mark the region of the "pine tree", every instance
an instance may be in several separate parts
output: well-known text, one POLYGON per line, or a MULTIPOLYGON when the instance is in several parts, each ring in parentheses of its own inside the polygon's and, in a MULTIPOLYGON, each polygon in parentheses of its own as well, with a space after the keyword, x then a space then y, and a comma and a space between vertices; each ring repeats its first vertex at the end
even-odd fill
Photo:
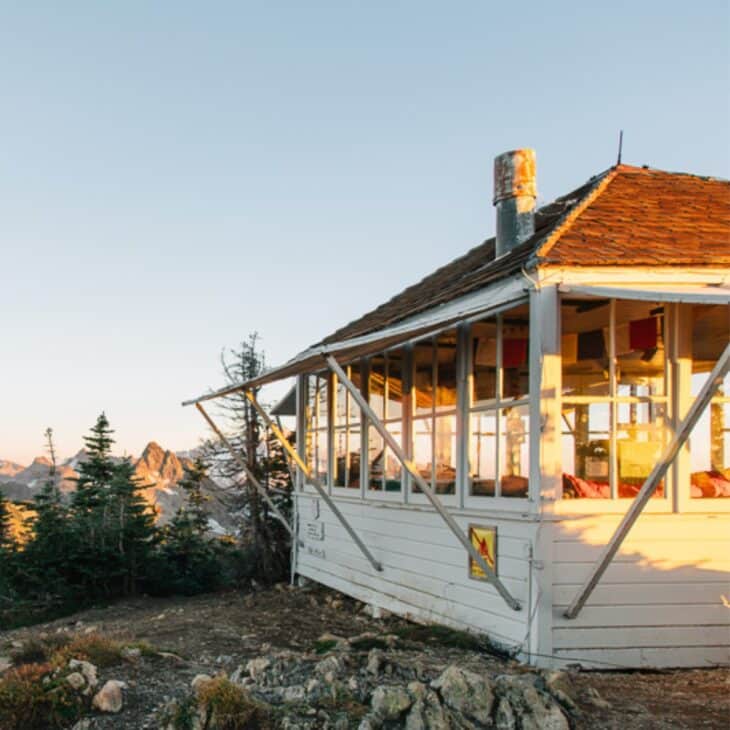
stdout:
POLYGON ((189 595, 217 588, 221 580, 221 563, 223 548, 208 536, 208 520, 204 507, 207 498, 201 490, 207 477, 207 467, 199 458, 190 466, 185 466, 185 474, 178 485, 186 491, 186 501, 163 531, 155 588, 160 591, 189 595))
POLYGON ((204 506, 209 499, 202 491, 203 485, 208 478, 208 467, 201 458, 197 457, 190 466, 184 465, 184 475, 177 485, 184 490, 187 502, 185 510, 189 516, 194 530, 202 536, 206 535, 208 528, 208 517, 204 506))
POLYGON ((9 554, 15 550, 15 543, 12 532, 11 523, 11 518, 8 506, 7 499, 4 494, 0 491, 0 559, 6 558, 9 554))
POLYGON ((74 569, 70 578, 71 582, 82 587, 87 594, 109 596, 113 594, 113 577, 119 575, 120 568, 117 562, 118 555, 110 541, 111 502, 110 490, 115 471, 114 461, 111 457, 112 436, 113 432, 104 413, 101 413, 91 431, 91 435, 84 438, 88 458, 79 464, 79 475, 76 480, 77 488, 72 497, 70 511, 72 531, 69 553, 74 569))
POLYGON ((128 458, 114 467, 109 489, 109 513, 108 524, 110 549, 114 552, 115 571, 119 581, 116 592, 126 595, 134 594, 141 579, 157 540, 157 533, 154 523, 154 516, 140 491, 144 488, 141 479, 135 476, 134 466, 128 458))
POLYGON ((68 593, 68 585, 66 579, 68 556, 66 550, 59 550, 59 546, 67 547, 71 538, 67 507, 63 503, 58 484, 57 468, 52 429, 48 428, 46 432, 47 447, 51 462, 48 476, 41 490, 34 498, 33 510, 34 514, 30 524, 30 538, 21 556, 25 575, 33 584, 25 589, 35 593, 51 594, 56 596, 68 593))

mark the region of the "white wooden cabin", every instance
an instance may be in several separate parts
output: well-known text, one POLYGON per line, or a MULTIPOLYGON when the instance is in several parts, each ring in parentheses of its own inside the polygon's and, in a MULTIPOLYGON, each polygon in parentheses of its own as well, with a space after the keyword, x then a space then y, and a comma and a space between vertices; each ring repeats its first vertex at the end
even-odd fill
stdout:
POLYGON ((386 611, 483 633, 536 666, 577 664, 592 668, 706 666, 730 663, 730 377, 727 372, 730 325, 730 182, 619 164, 537 211, 533 152, 520 149, 495 160, 497 235, 270 373, 240 387, 253 388, 278 378, 296 376, 298 471, 293 569, 296 575, 325 584, 386 611), (331 357, 371 409, 369 417, 325 358, 331 357), (464 547, 465 538, 494 574, 487 577, 464 547), (703 413, 693 426, 686 419, 698 397, 703 413), (404 462, 382 436, 384 428, 406 455, 404 462), (613 535, 633 505, 627 535, 613 535), (679 433, 677 456, 667 451, 679 433))

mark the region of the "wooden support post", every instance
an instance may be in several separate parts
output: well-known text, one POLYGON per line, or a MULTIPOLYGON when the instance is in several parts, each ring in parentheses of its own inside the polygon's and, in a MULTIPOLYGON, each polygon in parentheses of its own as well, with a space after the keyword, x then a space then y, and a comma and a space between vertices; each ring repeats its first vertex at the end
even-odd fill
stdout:
POLYGON ((312 472, 298 453, 291 445, 283 433, 272 420, 257 400, 253 393, 249 390, 244 390, 245 395, 252 405, 279 440, 284 448, 296 464, 303 474, 314 487, 364 555, 377 571, 383 571, 382 565, 377 561, 346 519, 328 493, 326 488, 322 483, 312 472))
POLYGON ((325 356, 329 367, 333 371, 364 413, 368 422, 378 431, 401 464, 408 471, 415 482, 426 496, 471 557, 482 570, 499 593, 511 608, 518 610, 522 609, 519 602, 512 596, 462 530, 409 459, 395 439, 372 410, 367 402, 356 386, 351 382, 335 358, 331 356, 325 356))
POLYGON ((650 474, 588 576, 582 587, 564 614, 568 618, 575 618, 578 614, 602 576, 661 480, 666 474, 675 458, 682 448, 700 417, 719 387, 730 368, 730 342, 718 360, 708 379, 683 420, 679 425, 673 437, 659 461, 650 474))
POLYGON ((267 503, 276 517, 280 520, 291 536, 293 540, 296 539, 294 531, 289 523, 271 499, 266 490, 251 471, 239 453, 235 450, 230 442, 220 430, 199 402, 194 404, 197 409, 240 467, 244 472, 249 480, 267 503))

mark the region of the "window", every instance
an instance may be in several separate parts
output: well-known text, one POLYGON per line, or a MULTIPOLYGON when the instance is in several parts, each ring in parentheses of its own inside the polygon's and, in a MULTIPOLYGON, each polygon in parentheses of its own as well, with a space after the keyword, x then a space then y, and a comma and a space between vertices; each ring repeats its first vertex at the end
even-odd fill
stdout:
POLYGON ((307 463, 315 477, 319 478, 324 483, 328 482, 328 395, 330 379, 325 373, 308 377, 307 410, 306 416, 307 424, 307 463))
MULTIPOLYGON (((395 350, 382 355, 372 357, 369 362, 368 391, 369 405, 395 439, 398 444, 402 446, 405 355, 404 350, 395 350)), ((368 431, 368 486, 370 490, 382 492, 400 492, 402 488, 402 471, 400 463, 375 427, 370 425, 368 431)))
POLYGON ((529 415, 528 400, 529 374, 528 369, 529 309, 527 303, 496 317, 472 324, 469 338, 471 363, 469 414, 469 489, 472 496, 498 496, 510 498, 527 497, 529 474, 529 415))
MULTIPOLYGON (((692 433, 689 440, 691 479, 691 495, 692 499, 709 498, 730 498, 730 377, 729 373, 701 416, 692 433)), ((729 326, 728 307, 717 305, 713 306, 695 306, 692 310, 692 369, 691 392, 692 399, 697 396, 729 340, 729 326)))
MULTIPOLYGON (((564 300, 561 305, 562 343, 562 422, 563 498, 634 498, 658 460, 668 439, 665 348, 664 343, 664 307, 660 304, 637 301, 605 300, 564 300)), ((653 496, 660 497, 665 493, 661 482, 653 496)))
MULTIPOLYGON (((360 489, 360 467, 361 429, 360 410, 356 403, 342 383, 338 382, 335 389, 335 419, 333 428, 334 450, 334 486, 352 489, 360 489)), ((358 365, 351 365, 344 368, 348 378, 356 387, 361 388, 360 369, 358 365)))
MULTIPOLYGON (((441 494, 456 494, 456 463, 457 455, 456 430, 457 390, 456 384, 457 344, 457 330, 450 330, 437 336, 418 343, 414 346, 414 381, 413 450, 416 467, 421 475, 428 481, 435 492, 441 494)), ((414 484, 414 492, 420 492, 419 488, 414 484)))

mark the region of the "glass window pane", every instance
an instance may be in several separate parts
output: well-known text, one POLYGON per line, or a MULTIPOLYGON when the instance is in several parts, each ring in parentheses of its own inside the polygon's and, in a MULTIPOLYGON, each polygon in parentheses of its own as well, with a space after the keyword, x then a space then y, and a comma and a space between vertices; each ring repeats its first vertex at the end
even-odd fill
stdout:
POLYGON ((350 429, 348 436, 348 452, 347 475, 346 487, 353 489, 360 489, 360 469, 361 437, 361 431, 359 426, 350 429))
POLYGON ((347 415, 349 395, 343 384, 338 381, 335 390, 335 426, 343 426, 347 424, 347 415))
POLYGON ((434 387, 433 386, 433 362, 434 348, 431 340, 416 344, 414 348, 414 376, 415 414, 427 414, 432 412, 434 387))
POLYGON ((457 393, 456 381, 457 377, 456 367, 457 357, 457 335, 456 330, 451 330, 438 336, 436 349, 437 369, 436 408, 451 409, 456 407, 457 393))
POLYGON ((328 381, 326 377, 316 376, 316 415, 315 428, 327 428, 329 414, 328 407, 328 381))
POLYGON ((318 430, 313 432, 315 440, 315 469, 316 475, 322 482, 327 483, 328 471, 328 460, 327 437, 327 432, 322 430, 318 430))
MULTIPOLYGON (((385 463, 384 486, 386 492, 400 492, 402 487, 402 473, 401 464, 395 456, 390 448, 386 446, 385 453, 385 463)), ((402 446, 402 433, 400 424, 393 424, 389 429, 399 446, 402 446)))
MULTIPOLYGON (((429 418, 415 419, 413 423, 413 437, 414 461, 419 474, 430 484, 433 478, 433 421, 429 418)), ((414 492, 420 492, 418 486, 414 484, 414 492)))
MULTIPOLYGON (((619 498, 634 498, 660 458, 668 438, 665 404, 649 403, 634 403, 630 404, 620 403, 617 407, 616 444, 617 450, 617 493, 619 498)), ((664 495, 664 482, 661 481, 652 497, 660 497, 664 495)))
POLYGON ((400 419, 402 416, 402 407, 404 388, 403 384, 404 364, 404 352, 401 350, 397 350, 388 353, 387 362, 388 371, 387 392, 387 410, 386 417, 389 419, 400 419))
POLYGON ((506 497, 528 497, 529 463, 529 408, 524 405, 502 410, 500 420, 500 478, 501 496, 506 497))
MULTIPOLYGON (((730 498, 730 396, 730 374, 728 374, 709 405, 702 414, 689 439, 691 473, 690 492, 692 499, 713 498, 730 498)), ((707 306, 695 305, 693 309, 691 394, 697 396, 706 382, 710 373, 729 340, 730 307, 721 305, 707 306)))
POLYGON ((472 379, 472 402, 476 404, 482 402, 494 400, 496 396, 497 334, 497 324, 495 318, 473 324, 471 331, 472 379))
POLYGON ((610 440, 609 436, 610 416, 610 405, 606 403, 590 404, 565 405, 563 409, 563 435, 562 439, 563 461, 563 498, 610 498, 611 494, 609 481, 610 465, 610 440))
POLYGON ((385 377, 385 360, 384 356, 380 355, 370 359, 369 390, 369 404, 377 416, 382 419, 384 415, 385 377))
POLYGON ((471 495, 476 496, 495 496, 496 468, 496 417, 493 412, 473 414, 470 420, 470 473, 471 495))
MULTIPOLYGON (((730 498, 730 403, 724 395, 716 397, 704 411, 690 436, 691 482, 691 497, 695 499, 708 498, 730 498)), ((723 394, 730 393, 730 374, 721 387, 723 394)))
POLYGON ((525 303, 501 315, 502 347, 502 399, 518 399, 527 396, 529 389, 528 354, 529 346, 529 306, 525 303))
POLYGON ((608 331, 610 320, 610 300, 564 300, 561 305, 561 327, 562 391, 564 396, 576 395, 585 396, 605 396, 609 394, 608 331))
POLYGON ((436 417, 434 424, 434 445, 435 491, 439 494, 455 494, 456 474, 456 455, 457 451, 456 436, 456 417, 452 415, 436 417))
POLYGON ((617 392, 619 396, 659 396, 665 394, 664 308, 660 303, 619 300, 615 301, 615 341, 617 392))
POLYGON ((368 485, 369 489, 379 491, 383 489, 385 462, 384 442, 382 438, 375 428, 370 426, 368 433, 368 485))
POLYGON ((342 487, 346 486, 348 477, 347 472, 348 446, 348 434, 346 429, 336 429, 333 434, 334 442, 334 456, 335 460, 334 467, 334 486, 342 487))

